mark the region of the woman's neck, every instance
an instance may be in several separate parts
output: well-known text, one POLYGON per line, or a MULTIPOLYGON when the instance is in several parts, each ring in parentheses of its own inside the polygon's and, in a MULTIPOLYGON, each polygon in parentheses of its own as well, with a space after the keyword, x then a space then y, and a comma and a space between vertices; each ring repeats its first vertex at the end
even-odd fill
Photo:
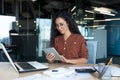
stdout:
POLYGON ((69 31, 63 35, 63 36, 66 41, 71 34, 71 32, 69 31))

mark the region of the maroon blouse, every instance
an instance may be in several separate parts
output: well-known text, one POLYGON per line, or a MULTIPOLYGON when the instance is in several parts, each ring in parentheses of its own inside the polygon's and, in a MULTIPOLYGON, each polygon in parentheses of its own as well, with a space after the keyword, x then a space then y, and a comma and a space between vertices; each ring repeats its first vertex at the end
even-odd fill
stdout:
POLYGON ((82 35, 78 34, 72 34, 66 39, 68 40, 64 40, 63 36, 59 36, 55 38, 55 45, 54 46, 56 50, 57 50, 59 54, 64 56, 66 58, 71 59, 84 58, 88 59, 88 51, 86 47, 86 42, 82 35))

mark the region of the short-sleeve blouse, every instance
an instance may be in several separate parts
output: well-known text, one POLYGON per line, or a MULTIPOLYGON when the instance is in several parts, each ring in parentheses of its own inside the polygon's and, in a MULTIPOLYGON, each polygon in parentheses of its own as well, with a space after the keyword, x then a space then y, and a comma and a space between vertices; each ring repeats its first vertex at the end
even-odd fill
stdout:
POLYGON ((64 36, 57 36, 55 39, 55 41, 54 46, 56 50, 57 50, 59 54, 64 56, 66 58, 71 59, 84 58, 88 59, 88 50, 86 46, 86 42, 83 36, 79 34, 74 34, 72 33, 67 39, 66 41, 63 37, 64 36))

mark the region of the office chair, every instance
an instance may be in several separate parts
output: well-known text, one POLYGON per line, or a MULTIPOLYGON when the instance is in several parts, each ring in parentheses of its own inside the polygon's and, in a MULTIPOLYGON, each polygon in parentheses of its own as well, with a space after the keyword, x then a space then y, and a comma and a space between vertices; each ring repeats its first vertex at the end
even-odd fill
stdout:
POLYGON ((97 46, 97 41, 86 41, 87 45, 88 53, 88 64, 96 64, 96 58, 97 46))

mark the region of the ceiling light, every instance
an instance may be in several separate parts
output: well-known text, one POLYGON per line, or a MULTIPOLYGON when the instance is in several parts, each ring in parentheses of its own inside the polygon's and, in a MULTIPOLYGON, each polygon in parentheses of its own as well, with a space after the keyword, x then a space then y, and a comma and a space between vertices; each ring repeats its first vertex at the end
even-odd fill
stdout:
POLYGON ((93 7, 95 11, 108 12, 115 12, 116 14, 116 11, 115 10, 103 7, 93 7))
POLYGON ((71 12, 75 10, 74 9, 77 7, 75 5, 71 10, 71 12))
POLYGON ((32 0, 33 2, 38 0, 32 0))
POLYGON ((109 16, 114 16, 116 15, 109 12, 99 12, 102 14, 111 15, 109 16))
POLYGON ((111 20, 107 20, 103 19, 105 20, 94 20, 94 22, 100 22, 105 21, 109 21, 111 20))
POLYGON ((113 16, 115 16, 115 15, 117 12, 115 10, 103 7, 92 7, 95 9, 93 10, 102 14, 113 16))
POLYGON ((93 7, 95 11, 103 12, 107 13, 111 13, 111 10, 103 7, 93 7))
POLYGON ((85 11, 85 12, 92 13, 94 13, 94 11, 86 10, 85 11))
POLYGON ((119 20, 120 20, 120 18, 112 18, 110 19, 99 20, 94 20, 94 22, 98 22, 107 21, 119 20))
POLYGON ((76 12, 74 12, 73 15, 76 15, 76 12))
POLYGON ((114 18, 112 19, 104 19, 107 20, 111 21, 114 20, 120 20, 120 18, 114 18))

